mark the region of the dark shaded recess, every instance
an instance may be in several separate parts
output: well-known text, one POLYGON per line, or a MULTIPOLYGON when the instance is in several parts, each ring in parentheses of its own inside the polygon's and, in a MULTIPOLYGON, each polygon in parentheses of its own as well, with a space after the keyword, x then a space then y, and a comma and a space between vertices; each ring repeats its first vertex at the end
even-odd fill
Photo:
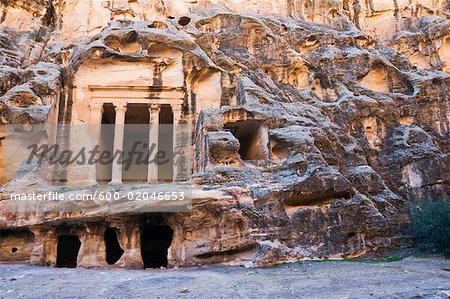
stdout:
POLYGON ((180 18, 178 22, 179 25, 184 26, 188 25, 191 21, 192 20, 188 17, 183 16, 183 17, 180 18))
POLYGON ((59 124, 63 123, 64 119, 64 110, 66 103, 66 99, 64 90, 64 86, 61 86, 61 90, 59 100, 58 106, 59 104, 58 111, 58 124, 59 124))
POLYGON ((43 25, 49 27, 54 28, 56 23, 56 11, 53 5, 53 1, 52 0, 48 0, 48 7, 44 16, 43 21, 43 25))
POLYGON ((141 235, 141 254, 144 265, 144 269, 149 268, 154 268, 167 267, 168 263, 167 254, 168 256, 168 249, 171 244, 173 236, 173 229, 166 225, 155 225, 153 226, 148 226, 143 228, 141 235))
POLYGON ((233 249, 228 250, 219 252, 213 252, 197 255, 196 258, 203 259, 209 259, 214 257, 218 257, 225 258, 231 256, 248 252, 256 250, 257 246, 253 244, 248 245, 241 248, 233 249))
POLYGON ((350 199, 354 194, 350 191, 337 192, 331 191, 324 191, 320 192, 316 192, 309 195, 305 195, 301 194, 297 196, 292 196, 286 199, 284 202, 285 205, 290 207, 307 206, 317 206, 329 203, 337 199, 350 199))
POLYGON ((78 236, 70 235, 62 235, 64 236, 59 236, 58 240, 57 249, 57 256, 56 267, 76 268, 78 255, 81 244, 78 236))
POLYGON ((110 265, 114 265, 122 256, 124 252, 124 251, 121 247, 118 241, 118 237, 117 232, 115 229, 111 228, 107 228, 105 232, 104 237, 106 249, 106 262, 110 265))
POLYGON ((31 233, 31 231, 27 229, 0 229, 0 238, 2 238, 12 236, 25 236, 31 239, 33 239, 33 233, 31 233))
POLYGON ((321 88, 326 89, 331 89, 333 88, 333 84, 329 78, 325 75, 321 73, 317 73, 315 77, 315 79, 319 80, 320 86, 321 88))
POLYGON ((148 126, 150 117, 149 113, 148 106, 144 104, 129 104, 126 114, 125 121, 123 149, 125 155, 125 159, 132 162, 128 165, 123 165, 122 169, 123 179, 123 183, 146 183, 148 179, 148 165, 143 162, 148 154, 148 147, 143 144, 147 144, 149 139, 149 126, 148 126), (141 154, 142 158, 135 154, 132 154, 133 150, 141 154))
POLYGON ((133 43, 137 42, 138 38, 138 35, 136 31, 132 31, 128 33, 126 41, 128 43, 133 43))
POLYGON ((171 106, 163 104, 165 105, 161 105, 161 110, 159 116, 159 122, 161 126, 159 128, 159 146, 158 151, 164 152, 165 156, 160 162, 161 164, 158 167, 159 174, 158 175, 158 180, 161 182, 173 182, 173 118, 173 114, 171 106), (162 163, 161 162, 166 160, 170 158, 170 161, 166 163, 162 163))
POLYGON ((252 145, 258 141, 259 137, 258 133, 260 128, 263 124, 262 122, 253 120, 244 121, 228 124, 224 126, 226 130, 230 132, 239 140, 240 146, 239 153, 242 159, 250 161, 253 160, 261 160, 265 159, 264 153, 260 151, 256 151, 252 150, 252 145))
POLYGON ((412 84, 410 82, 404 75, 398 73, 397 78, 394 78, 393 83, 393 85, 392 92, 401 93, 408 95, 412 95, 414 92, 414 88, 412 84))
POLYGON ((0 229, 0 240, 3 238, 10 237, 14 237, 27 239, 31 241, 34 240, 34 234, 28 229, 0 229))
POLYGON ((191 109, 190 113, 195 114, 196 110, 197 101, 196 96, 197 95, 193 92, 191 92, 191 109))
POLYGON ((317 41, 317 37, 313 35, 312 35, 308 37, 307 40, 309 42, 313 42, 317 41))
MULTIPOLYGON (((102 122, 100 139, 99 144, 101 152, 107 152, 113 155, 114 149, 114 139, 115 110, 113 104, 106 104, 103 106, 104 110, 102 117, 102 122)), ((112 172, 113 162, 109 159, 105 159, 100 162, 96 164, 97 182, 104 184, 110 182, 112 178, 112 172)))
POLYGON ((66 107, 66 113, 65 117, 64 124, 70 124, 72 119, 73 98, 73 89, 74 88, 70 87, 68 93, 68 95, 66 107))
POLYGON ((355 232, 351 232, 346 235, 348 236, 346 237, 351 238, 356 236, 356 233, 355 232))

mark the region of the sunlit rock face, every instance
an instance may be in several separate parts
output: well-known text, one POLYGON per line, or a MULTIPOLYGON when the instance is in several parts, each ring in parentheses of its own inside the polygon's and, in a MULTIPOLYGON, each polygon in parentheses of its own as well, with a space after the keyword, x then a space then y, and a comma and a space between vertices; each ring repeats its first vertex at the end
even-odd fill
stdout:
MULTIPOLYGON (((171 113, 178 122, 192 124, 195 129, 192 142, 194 201, 192 213, 144 214, 125 215, 122 211, 100 211, 96 214, 8 211, 5 200, 0 201, 0 261, 29 261, 35 264, 67 266, 140 268, 153 266, 154 261, 146 259, 154 240, 146 238, 158 229, 166 255, 160 265, 169 267, 204 265, 218 263, 255 266, 268 265, 307 258, 357 256, 379 248, 410 243, 407 205, 420 200, 446 198, 449 193, 450 76, 450 40, 447 1, 433 0, 326 0, 285 0, 263 1, 237 0, 206 0, 22 1, 0 1, 0 120, 1 124, 83 123, 94 124, 101 120, 101 114, 95 114, 96 98, 118 96, 133 98, 152 90, 177 101, 171 113)), ((37 182, 43 190, 53 190, 48 182, 49 174, 33 174, 11 182, 3 180, 2 199, 37 182)), ((105 118, 114 116, 114 107, 103 106, 105 118)), ((159 111, 136 106, 133 113, 159 111)), ((9 162, 2 158, 0 164, 2 168, 9 162)))

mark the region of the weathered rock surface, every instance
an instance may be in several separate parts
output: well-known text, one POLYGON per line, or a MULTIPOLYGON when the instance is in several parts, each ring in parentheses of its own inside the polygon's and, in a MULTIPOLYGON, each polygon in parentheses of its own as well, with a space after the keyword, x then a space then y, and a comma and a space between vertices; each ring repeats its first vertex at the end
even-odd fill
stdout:
MULTIPOLYGON (((164 56, 161 61, 183 66, 170 74, 186 74, 183 85, 191 91, 189 104, 183 106, 183 120, 196 123, 194 184, 197 190, 192 212, 129 216, 121 209, 98 214, 26 212, 13 213, 6 209, 6 201, 0 201, 1 260, 30 260, 34 263, 55 264, 57 235, 70 234, 79 236, 81 244, 78 265, 107 267, 103 237, 108 227, 116 228, 119 245, 124 251, 116 267, 140 267, 139 229, 144 223, 167 224, 173 229, 173 239, 169 252, 169 266, 187 266, 216 263, 266 265, 308 257, 331 257, 354 256, 382 247, 409 243, 407 204, 418 200, 445 198, 449 193, 450 76, 450 45, 447 1, 384 1, 244 1, 66 1, 1 1, 0 8, 3 13, 0 40, 0 107, 2 123, 45 123, 59 103, 81 79, 79 73, 91 76, 96 61, 109 65, 122 62, 143 65, 160 59, 160 46, 182 54, 164 56), (26 244, 17 259, 9 250, 15 239, 26 244), (211 100, 216 85, 220 85, 219 104, 211 100)), ((19 180, 4 186, 4 196, 25 187, 19 180)), ((80 109, 72 118, 82 120, 85 116, 80 109)), ((59 121, 72 121, 69 115, 59 121)))

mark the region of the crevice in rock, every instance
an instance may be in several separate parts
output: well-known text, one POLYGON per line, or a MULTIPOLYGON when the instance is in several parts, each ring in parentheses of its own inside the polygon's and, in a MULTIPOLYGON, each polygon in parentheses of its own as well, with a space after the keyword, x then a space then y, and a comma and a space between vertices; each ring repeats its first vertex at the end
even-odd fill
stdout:
POLYGON ((56 11, 53 5, 53 1, 52 0, 48 0, 48 6, 45 14, 43 18, 43 25, 51 28, 55 28, 56 22, 56 11))
POLYGON ((233 260, 236 255, 241 255, 254 252, 257 248, 257 244, 249 244, 249 245, 239 248, 232 249, 223 251, 218 251, 206 253, 204 254, 196 255, 196 258, 201 259, 217 259, 217 262, 221 262, 225 261, 229 258, 233 258, 233 260))
POLYGON ((323 192, 318 192, 314 194, 307 195, 303 195, 299 194, 298 196, 292 196, 286 199, 284 202, 285 207, 291 207, 314 206, 318 206, 330 203, 337 199, 349 199, 353 196, 352 192, 347 191, 334 193, 334 192, 325 191, 323 192))
POLYGON ((1 13, 0 19, 0 23, 3 23, 5 21, 7 13, 6 8, 4 8, 1 13))

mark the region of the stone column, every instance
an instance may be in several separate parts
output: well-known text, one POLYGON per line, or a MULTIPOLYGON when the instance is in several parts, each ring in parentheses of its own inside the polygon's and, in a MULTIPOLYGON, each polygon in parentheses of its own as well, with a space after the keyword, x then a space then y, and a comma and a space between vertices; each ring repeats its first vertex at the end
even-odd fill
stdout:
POLYGON ((81 243, 78 255, 77 262, 77 267, 82 267, 86 268, 95 267, 108 267, 108 264, 105 259, 106 255, 106 248, 105 241, 104 237, 106 229, 106 225, 103 223, 86 223, 86 229, 81 232, 79 236, 81 243))
MULTIPOLYGON (((124 131, 125 121, 125 116, 127 108, 127 103, 123 104, 117 104, 115 107, 116 114, 115 121, 114 147, 113 151, 113 155, 118 151, 123 152, 124 131)), ((123 165, 118 163, 117 159, 114 159, 112 167, 112 177, 111 184, 122 184, 122 175, 123 175, 122 171, 123 165)))
MULTIPOLYGON (((159 138, 159 121, 160 105, 156 104, 151 104, 149 108, 150 119, 149 120, 150 127, 149 134, 149 148, 151 150, 149 157, 149 161, 153 161, 155 159, 158 152, 159 138), (152 149, 153 146, 153 150, 152 149)), ((153 162, 148 165, 148 182, 157 182, 159 173, 158 174, 159 169, 158 164, 153 162)))
POLYGON ((91 103, 90 106, 90 114, 89 129, 94 146, 95 145, 100 143, 100 138, 101 130, 102 118, 104 109, 103 108, 103 103, 91 103))
MULTIPOLYGON (((73 130, 69 130, 70 138, 70 149, 77 153, 84 149, 94 150, 96 146, 100 146, 101 136, 101 127, 103 112, 103 103, 97 102, 93 102, 89 104, 90 110, 90 116, 88 124, 84 125, 74 125, 73 130)), ((92 165, 85 163, 82 165, 78 165, 72 164, 67 167, 66 178, 68 184, 74 186, 88 184, 95 184, 97 181, 97 165, 92 165)), ((58 140, 57 142, 61 143, 65 141, 67 137, 62 135, 62 140, 58 140)), ((97 156, 94 158, 98 158, 98 154, 97 156)))
POLYGON ((181 118, 181 105, 172 105, 173 121, 173 181, 178 181, 181 152, 181 138, 182 138, 179 126, 179 122, 181 118))
POLYGON ((35 238, 34 246, 30 258, 30 263, 34 265, 39 265, 52 266, 56 265, 57 255, 57 246, 58 238, 54 229, 52 228, 30 228, 35 238))
POLYGON ((120 259, 115 265, 115 267, 134 269, 143 269, 143 262, 141 256, 141 251, 140 247, 141 243, 141 233, 139 225, 136 221, 128 220, 128 223, 119 226, 118 236, 118 240, 121 247, 124 251, 123 255, 120 259))

